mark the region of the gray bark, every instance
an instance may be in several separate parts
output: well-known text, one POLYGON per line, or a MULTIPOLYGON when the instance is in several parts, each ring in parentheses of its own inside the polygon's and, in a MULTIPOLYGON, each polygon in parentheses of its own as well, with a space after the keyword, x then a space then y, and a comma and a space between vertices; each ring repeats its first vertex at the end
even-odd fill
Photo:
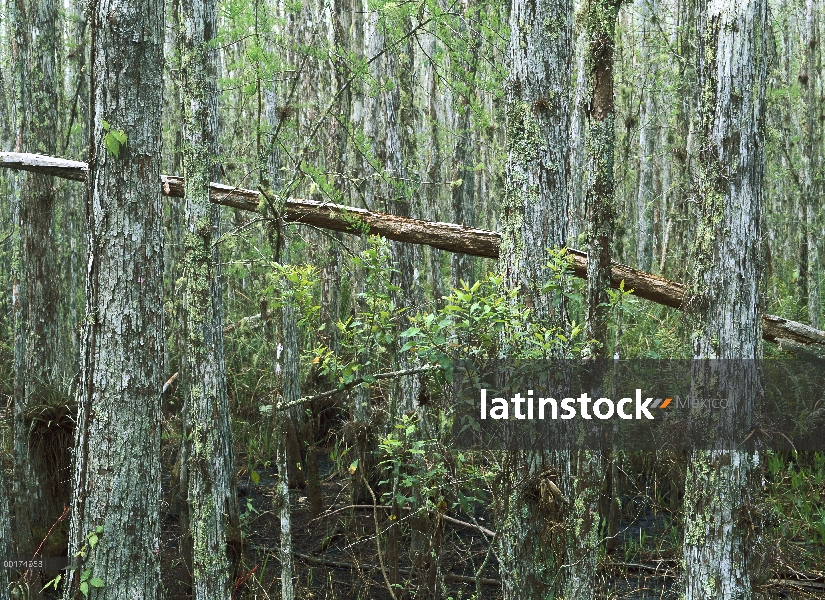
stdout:
MULTIPOLYGON (((387 24, 382 23, 377 10, 367 16, 365 26, 369 58, 378 57, 372 62, 370 76, 377 83, 397 78, 397 85, 383 86, 375 96, 368 96, 365 111, 366 115, 364 128, 380 171, 380 180, 375 182, 376 191, 372 199, 375 205, 385 207, 388 214, 406 217, 412 216, 414 196, 405 161, 412 154, 410 150, 412 126, 412 52, 407 40, 403 53, 387 46, 386 31, 387 24), (402 107, 402 93, 406 104, 402 107)), ((419 273, 416 264, 420 264, 415 247, 391 242, 391 259, 396 270, 391 281, 398 289, 393 295, 393 301, 399 309, 397 326, 400 332, 409 327, 409 317, 421 295, 419 273)), ((415 375, 400 378, 394 407, 390 414, 403 414, 415 410, 415 402, 418 396, 419 381, 415 375)), ((409 30, 409 22, 404 22, 405 30, 409 30)), ((402 369, 410 366, 402 362, 402 369)))
POLYGON ((640 116, 638 188, 636 207, 636 257, 637 267, 641 270, 650 271, 653 263, 654 244, 653 225, 653 206, 655 201, 654 184, 655 110, 655 88, 656 74, 655 65, 651 65, 651 53, 650 48, 653 43, 650 20, 651 14, 655 15, 657 10, 656 0, 640 0, 640 19, 642 24, 641 37, 641 90, 643 97, 640 116))
MULTIPOLYGON (((520 289, 525 303, 533 307, 538 319, 564 324, 565 308, 554 312, 552 295, 541 290, 551 274, 544 267, 548 260, 547 248, 564 247, 567 240, 569 166, 568 141, 571 114, 572 6, 569 0, 536 3, 513 0, 510 7, 509 76, 506 89, 506 116, 507 154, 504 201, 501 216, 502 235, 499 256, 499 267, 507 287, 520 289)), ((542 599, 564 593, 566 574, 561 568, 566 558, 566 536, 554 535, 553 522, 563 520, 558 506, 548 518, 548 506, 539 491, 543 481, 552 477, 558 486, 565 487, 569 484, 569 456, 565 453, 551 454, 527 452, 516 457, 504 493, 506 499, 499 526, 499 559, 504 599, 542 599)))
MULTIPOLYGON (((9 518, 9 508, 7 491, 4 480, 5 480, 4 469, 0 468, 0 557, 12 557, 11 547, 12 535, 9 518)), ((0 600, 9 600, 9 581, 7 568, 0 570, 0 600)))
MULTIPOLYGON (((281 600, 294 600, 295 594, 293 579, 293 563, 291 515, 289 488, 286 419, 286 411, 273 410, 272 429, 275 435, 276 456, 275 460, 278 476, 273 503, 273 507, 279 517, 280 531, 281 600)), ((284 322, 283 308, 279 307, 270 316, 266 303, 262 303, 262 317, 265 324, 267 340, 271 343, 269 349, 274 381, 274 391, 278 403, 286 402, 294 394, 288 381, 293 375, 286 369, 282 330, 277 331, 284 322), (275 328, 271 323, 275 320, 275 328)))
MULTIPOLYGON (((160 599, 160 524, 161 482, 160 459, 161 390, 165 379, 162 361, 164 335, 162 203, 156 186, 160 176, 164 6, 162 0, 128 0, 115 4, 93 2, 90 7, 91 23, 90 66, 91 122, 87 207, 88 261, 82 367, 78 396, 79 411, 76 429, 73 504, 69 546, 69 557, 87 546, 82 562, 105 585, 88 589, 90 599, 160 599), (116 154, 104 145, 111 132, 124 132, 128 141, 116 154), (93 548, 89 536, 101 531, 93 548)), ((80 570, 68 574, 63 597, 67 600, 76 596, 80 570)))
POLYGON ((586 301, 585 338, 593 341, 587 351, 593 356, 605 355, 607 338, 607 315, 609 299, 607 291, 610 284, 611 256, 616 214, 614 169, 615 129, 615 109, 613 93, 613 57, 619 0, 608 1, 589 0, 582 7, 588 54, 584 60, 590 98, 586 113, 586 126, 587 180, 585 196, 586 236, 588 259, 586 301))
MULTIPOLYGON (((818 328, 820 319, 820 265, 818 248, 820 233, 820 218, 823 162, 822 107, 820 94, 821 76, 821 57, 818 21, 820 11, 818 0, 805 0, 805 28, 804 32, 805 60, 803 86, 805 117, 805 151, 802 155, 802 226, 804 261, 806 267, 805 296, 802 300, 806 308, 808 322, 813 328, 818 328)), ((800 284, 803 278, 800 272, 800 284)))
MULTIPOLYGON (((475 172, 471 107, 471 99, 465 95, 472 93, 472 85, 465 87, 464 97, 460 97, 456 130, 457 137, 453 154, 453 169, 451 179, 451 200, 453 217, 452 222, 464 225, 472 226, 475 219, 475 172)), ((459 63, 464 71, 469 82, 474 81, 478 66, 478 57, 480 41, 469 33, 468 21, 473 18, 475 4, 472 0, 467 3, 464 16, 460 18, 459 35, 466 39, 466 50, 467 58, 459 63)), ((451 287, 458 288, 463 280, 472 285, 474 260, 469 256, 461 253, 454 253, 451 257, 451 287)))
MULTIPOLYGON (((19 203, 19 261, 15 276, 14 440, 14 488, 15 539, 18 552, 26 556, 31 555, 61 512, 69 497, 68 489, 59 482, 66 480, 69 457, 65 450, 71 437, 71 409, 66 387, 61 379, 58 359, 60 355, 59 288, 55 285, 57 249, 55 243, 54 219, 56 199, 55 182, 47 175, 30 173, 24 175, 19 203)), ((22 4, 18 23, 18 97, 20 101, 18 140, 24 151, 52 154, 56 151, 54 128, 58 120, 56 87, 57 7, 54 0, 31 0, 22 4)))
POLYGON ((181 0, 180 7, 181 104, 183 115, 183 166, 185 175, 187 232, 184 238, 182 274, 184 279, 183 305, 184 325, 182 366, 184 439, 187 446, 184 453, 187 464, 189 532, 192 542, 193 599, 198 600, 230 598, 241 544, 238 510, 234 482, 234 451, 226 384, 226 372, 223 343, 223 316, 219 253, 213 243, 220 235, 220 208, 210 202, 210 181, 218 178, 218 56, 214 46, 217 34, 216 3, 212 0, 181 0))
MULTIPOLYGON (((762 308, 759 290, 761 262, 760 252, 767 30, 767 2, 758 0, 739 3, 710 2, 700 5, 698 59, 700 77, 697 132, 699 137, 697 192, 698 208, 698 235, 694 249, 695 277, 689 306, 695 318, 694 358, 757 359, 762 357, 762 308)), ((752 580, 757 564, 756 535, 750 524, 758 518, 748 509, 758 502, 755 478, 758 456, 722 444, 709 451, 694 451, 688 464, 685 497, 684 578, 686 600, 707 598, 744 600, 753 597, 752 580)), ((760 382, 750 375, 725 391, 734 406, 747 406, 754 401, 760 382)))

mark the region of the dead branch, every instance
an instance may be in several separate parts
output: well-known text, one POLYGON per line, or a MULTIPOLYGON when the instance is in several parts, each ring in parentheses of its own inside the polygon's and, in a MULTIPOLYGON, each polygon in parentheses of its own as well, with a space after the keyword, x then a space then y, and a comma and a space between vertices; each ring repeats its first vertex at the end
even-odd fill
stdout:
MULTIPOLYGON (((285 202, 281 218, 287 221, 356 234, 380 235, 391 240, 426 245, 449 251, 493 259, 498 258, 500 233, 448 223, 433 222, 377 213, 363 209, 299 199, 290 199, 285 202)), ((618 288, 624 281, 624 287, 635 295, 653 302, 682 310, 687 296, 687 290, 682 284, 614 262, 612 266, 611 287, 618 288)), ((772 315, 763 315, 763 336, 765 340, 781 344, 792 350, 804 345, 807 352, 825 358, 825 331, 817 330, 803 324, 772 315)), ((88 168, 86 163, 34 154, 0 153, 0 167, 39 173, 80 181, 85 180, 88 168)), ((260 192, 211 182, 211 202, 253 212, 259 211, 260 192)), ((184 197, 184 182, 181 176, 161 175, 162 194, 172 197, 184 197)), ((572 269, 577 277, 586 278, 587 256, 583 251, 567 249, 573 260, 572 269)))

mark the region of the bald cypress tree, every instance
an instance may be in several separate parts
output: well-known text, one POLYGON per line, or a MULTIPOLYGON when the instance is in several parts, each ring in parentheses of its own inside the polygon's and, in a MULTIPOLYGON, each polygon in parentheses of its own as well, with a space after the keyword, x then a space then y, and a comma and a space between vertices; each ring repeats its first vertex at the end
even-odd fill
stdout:
POLYGON ((75 598, 79 587, 93 599, 160 599, 160 526, 161 482, 160 459, 161 392, 164 381, 163 354, 164 326, 162 208, 159 183, 161 160, 161 114, 163 86, 164 4, 162 0, 127 0, 115 4, 93 1, 90 5, 90 140, 86 206, 89 257, 87 264, 86 299, 74 458, 73 502, 68 556, 81 552, 82 569, 68 573, 63 598, 75 598), (82 582, 79 575, 88 570, 93 578, 82 582))
POLYGON ((210 203, 209 183, 218 179, 218 56, 215 44, 217 33, 217 8, 214 0, 181 0, 180 7, 181 103, 183 114, 183 163, 185 178, 187 232, 184 239, 183 275, 184 352, 182 368, 185 457, 187 461, 189 531, 192 543, 193 599, 230 599, 234 577, 234 564, 237 560, 241 544, 237 503, 234 486, 234 452, 226 385, 226 372, 223 342, 223 313, 218 249, 213 243, 220 235, 220 212, 218 206, 210 203))
MULTIPOLYGON (((504 200, 501 217, 502 236, 499 265, 506 286, 520 288, 524 303, 534 308, 537 319, 562 323, 564 318, 563 304, 554 310, 552 297, 542 290, 552 273, 545 268, 548 248, 565 246, 567 234, 569 161, 568 136, 570 125, 570 71, 572 64, 572 4, 567 0, 551 0, 536 2, 513 0, 510 9, 509 77, 506 90, 506 117, 507 155, 504 200)), ((498 528, 502 585, 505 599, 542 599, 563 594, 566 538, 559 536, 539 489, 546 479, 554 478, 563 490, 569 482, 569 462, 566 452, 529 452, 518 452, 505 494, 506 499, 498 528)))
MULTIPOLYGON (((762 309, 759 289, 761 262, 760 252, 762 188, 764 161, 764 110, 766 74, 767 4, 764 0, 750 0, 743 2, 706 2, 699 6, 698 56, 699 98, 696 129, 699 136, 698 174, 696 183, 698 234, 694 249, 694 277, 690 309, 695 318, 694 355, 696 359, 726 359, 722 366, 762 358, 762 309)), ((686 599, 746 599, 754 596, 751 588, 756 556, 750 507, 756 506, 758 454, 751 454, 725 441, 731 437, 724 434, 710 450, 694 450, 688 462, 685 496, 684 575, 686 599)), ((719 390, 747 416, 760 387, 757 375, 739 367, 737 377, 721 379, 736 382, 719 390)), ((695 373, 694 384, 702 382, 703 373, 695 373)), ((720 433, 729 434, 722 423, 720 433)))
MULTIPOLYGON (((59 287, 55 285, 56 273, 55 217, 56 191, 54 178, 47 175, 28 173, 21 176, 22 182, 18 207, 19 247, 14 287, 15 347, 14 374, 14 488, 15 540, 21 556, 30 556, 61 513, 68 498, 68 487, 60 483, 68 478, 68 453, 65 449, 71 441, 71 411, 58 366, 60 328, 58 309, 59 287)), ((17 141, 20 151, 53 155, 56 150, 55 126, 58 119, 56 85, 57 36, 57 6, 54 0, 30 0, 21 4, 15 24, 18 43, 16 84, 19 111, 17 141)))

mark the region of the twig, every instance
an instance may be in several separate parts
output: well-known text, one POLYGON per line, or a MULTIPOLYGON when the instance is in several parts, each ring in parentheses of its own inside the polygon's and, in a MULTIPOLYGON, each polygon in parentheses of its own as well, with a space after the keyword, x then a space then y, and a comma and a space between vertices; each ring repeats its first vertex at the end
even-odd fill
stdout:
MULTIPOLYGON (((314 564, 334 567, 338 568, 372 570, 381 570, 382 567, 374 565, 360 565, 357 567, 351 563, 316 557, 296 552, 294 555, 306 561, 314 564)), ((448 573, 444 575, 444 579, 450 581, 468 583, 473 583, 477 581, 476 577, 465 576, 448 573)), ((482 578, 478 580, 481 584, 497 586, 501 585, 500 580, 489 578, 482 578)), ((398 571, 406 575, 411 575, 413 570, 401 567, 398 571)))
POLYGON ((338 388, 309 397, 305 397, 291 402, 277 405, 277 410, 282 411, 297 406, 332 396, 341 392, 346 391, 363 383, 370 383, 375 380, 388 379, 440 369, 441 367, 437 365, 425 365, 425 366, 402 370, 377 374, 373 375, 368 378, 363 377, 359 377, 348 383, 343 385, 338 388))
POLYGON ((372 489, 367 480, 362 468, 360 472, 362 480, 367 488, 373 500, 373 506, 377 509, 373 511, 373 515, 376 532, 376 544, 379 561, 380 569, 388 590, 393 600, 397 600, 397 598, 387 575, 380 543, 380 527, 378 522, 377 511, 378 506, 376 497, 372 489))

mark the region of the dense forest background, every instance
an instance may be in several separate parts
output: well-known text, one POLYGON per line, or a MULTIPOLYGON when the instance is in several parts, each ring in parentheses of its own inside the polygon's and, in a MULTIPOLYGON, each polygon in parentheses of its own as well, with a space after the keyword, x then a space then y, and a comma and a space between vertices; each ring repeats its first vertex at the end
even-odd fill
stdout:
POLYGON ((691 453, 626 453, 509 457, 467 453, 444 440, 452 360, 469 356, 649 358, 822 358, 822 352, 791 341, 761 345, 761 315, 772 314, 798 323, 812 340, 822 338, 825 81, 821 49, 825 12, 819 0, 789 2, 666 0, 561 2, 300 0, 138 1, 112 8, 98 0, 7 0, 0 9, 0 152, 33 153, 99 164, 143 165, 137 158, 156 154, 157 163, 88 182, 0 169, 0 407, 5 493, 0 494, 0 556, 80 556, 90 567, 56 582, 56 572, 7 571, 10 596, 116 597, 291 598, 678 598, 825 597, 825 453, 768 452, 740 475, 711 463, 733 489, 759 490, 729 502, 759 505, 742 526, 741 510, 700 496, 702 471, 691 453), (716 286, 725 254, 753 278, 750 317, 756 340, 704 353, 697 321, 710 313, 642 300, 595 270, 600 256, 696 289, 704 280, 712 298, 741 292, 716 286), (504 233, 499 260, 306 225, 287 215, 292 197, 504 233), (730 146, 747 137, 757 202, 730 201, 724 210, 743 210, 742 244, 708 213, 708 182, 727 177, 708 167, 706 142, 725 123, 708 126, 706 61, 711 56, 732 81, 730 146), (126 197, 143 171, 186 176, 185 194, 148 203, 126 197), (208 204, 209 181, 258 192, 254 211, 208 204), (159 248, 163 259, 122 286, 97 268, 108 242, 123 274, 159 248), (156 405, 129 395, 102 406, 95 392, 128 372, 156 405), (589 253, 588 280, 576 278, 555 245, 589 253), (145 54, 116 53, 152 21, 154 32, 145 54), (106 322, 132 341, 110 348, 96 324, 106 322), (691 523, 706 523, 722 554, 690 534, 691 523), (538 216, 518 207, 533 192, 549 210, 538 216), (135 376, 129 359, 145 351, 155 362, 135 376), (144 214, 157 229, 128 245, 144 214), (109 203, 95 195, 109 184, 123 199, 109 203), (728 34, 735 49, 727 54, 711 46, 728 34), (122 438, 94 426, 102 413, 122 438), (732 238, 710 260, 706 245, 732 238), (129 305, 147 279, 154 291, 129 305), (143 498, 106 495, 124 486, 143 498), (559 140, 564 153, 540 140, 559 140))

